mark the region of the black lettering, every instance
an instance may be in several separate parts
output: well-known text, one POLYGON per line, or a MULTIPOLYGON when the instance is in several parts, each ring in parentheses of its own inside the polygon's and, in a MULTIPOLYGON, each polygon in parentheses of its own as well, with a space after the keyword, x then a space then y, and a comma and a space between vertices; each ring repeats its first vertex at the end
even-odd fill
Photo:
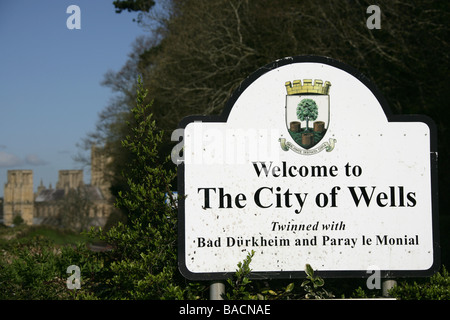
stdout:
POLYGON ((197 243, 198 241, 198 247, 204 247, 205 245, 205 238, 199 237, 197 243))
POLYGON ((407 194, 407 198, 409 202, 408 202, 407 206, 410 207, 414 207, 416 204, 417 203, 415 197, 415 192, 410 192, 407 194))
POLYGON ((261 203, 260 198, 260 194, 262 191, 262 190, 266 189, 270 190, 271 193, 273 193, 273 189, 268 187, 260 187, 255 193, 254 199, 255 203, 258 207, 264 208, 268 208, 272 206, 272 204, 265 206, 261 203))
POLYGON ((404 207, 405 206, 404 203, 404 188, 405 187, 401 186, 399 188, 400 197, 399 195, 400 202, 399 205, 400 207, 404 207))
POLYGON ((295 177, 296 175, 296 173, 295 173, 297 169, 296 166, 291 166, 288 171, 289 171, 289 175, 292 177, 295 177), (290 170, 294 170, 294 174, 292 171, 290 170))
POLYGON ((202 191, 200 190, 205 190, 204 199, 205 200, 204 203, 203 209, 207 209, 211 208, 210 206, 209 195, 210 195, 209 191, 212 190, 215 192, 216 190, 216 188, 198 188, 198 192, 202 191))
POLYGON ((297 214, 301 213, 304 203, 308 194, 309 193, 305 193, 305 195, 303 199, 302 200, 301 193, 294 193, 294 195, 295 195, 300 206, 300 210, 298 209, 295 210, 296 215, 297 214))
POLYGON ((360 191, 361 191, 361 195, 358 197, 355 191, 355 187, 348 187, 351 193, 353 199, 357 207, 358 207, 361 200, 363 197, 367 206, 369 206, 371 199, 375 190, 375 188, 376 187, 372 186, 372 193, 370 194, 370 198, 366 190, 366 187, 359 187, 360 191))
POLYGON ((253 165, 257 175, 259 177, 262 171, 264 171, 266 177, 268 176, 270 169, 272 165, 272 162, 270 162, 270 165, 267 169, 265 162, 258 162, 261 164, 261 168, 258 167, 257 162, 253 162, 253 165))
POLYGON ((338 175, 337 170, 338 172, 338 168, 337 167, 333 165, 333 166, 330 167, 330 174, 332 177, 336 177, 338 175))
POLYGON ((235 203, 236 207, 241 208, 243 208, 247 205, 244 203, 240 203, 243 201, 245 202, 246 200, 246 196, 243 194, 241 193, 237 195, 235 199, 235 203))
MULTIPOLYGON (((382 192, 378 194, 377 198, 377 202, 378 206, 383 207, 384 207, 388 204, 387 203, 383 203, 382 201, 388 199, 388 197, 386 193, 382 192)), ((393 190, 391 188, 391 196, 393 190)))
POLYGON ((231 194, 225 193, 224 192, 224 188, 219 188, 219 208, 224 208, 224 198, 226 198, 227 204, 226 208, 232 208, 232 204, 231 203, 232 199, 231 194))

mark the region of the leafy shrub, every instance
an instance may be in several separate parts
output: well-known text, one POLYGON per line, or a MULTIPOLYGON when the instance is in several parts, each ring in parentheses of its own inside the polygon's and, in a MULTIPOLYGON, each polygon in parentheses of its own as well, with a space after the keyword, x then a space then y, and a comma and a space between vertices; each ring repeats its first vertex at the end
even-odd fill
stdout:
POLYGON ((305 268, 306 276, 307 274, 306 280, 303 281, 301 285, 306 292, 305 297, 307 299, 323 299, 332 298, 335 296, 330 292, 329 292, 323 288, 324 284, 324 280, 320 277, 314 275, 314 271, 310 264, 306 264, 305 268))
POLYGON ((132 119, 128 122, 130 133, 122 142, 123 149, 131 156, 123 173, 127 183, 124 189, 118 193, 116 206, 126 213, 127 223, 120 222, 105 232, 101 229, 92 231, 91 235, 112 246, 112 250, 102 253, 103 268, 93 275, 92 282, 100 284, 92 287, 96 296, 102 299, 179 299, 197 297, 192 288, 187 286, 184 279, 178 271, 177 262, 177 228, 176 205, 171 196, 171 182, 175 177, 175 173, 163 167, 170 159, 159 159, 158 152, 162 139, 162 132, 157 129, 155 122, 152 118, 151 108, 152 104, 144 104, 148 91, 144 90, 140 78, 138 82, 136 107, 132 109, 132 119), (169 196, 170 204, 165 204, 166 192, 169 196))
POLYGON ((13 220, 13 224, 17 226, 18 226, 24 223, 24 221, 22 217, 20 216, 22 215, 16 215, 13 220))
POLYGON ((450 278, 447 269, 443 265, 442 271, 435 274, 428 280, 413 281, 412 283, 409 281, 403 281, 389 291, 389 294, 393 297, 403 300, 450 300, 450 278))
POLYGON ((16 241, 8 247, 7 251, 3 250, 3 254, 0 258, 0 299, 11 300, 21 300, 68 299, 71 297, 71 293, 67 288, 66 283, 67 275, 64 276, 67 266, 63 269, 58 269, 60 255, 52 242, 44 237, 36 237, 25 242, 16 241))
POLYGON ((273 281, 271 284, 260 281, 250 281, 251 273, 250 264, 255 252, 252 250, 243 261, 237 264, 238 267, 233 277, 227 279, 228 288, 228 292, 224 294, 223 298, 230 300, 280 300, 284 299, 288 300, 297 299, 327 299, 335 297, 332 293, 324 289, 324 281, 321 277, 314 275, 314 269, 307 263, 305 267, 306 278, 300 285, 301 291, 295 291, 295 283, 289 283, 285 286, 281 285, 279 289, 273 281))

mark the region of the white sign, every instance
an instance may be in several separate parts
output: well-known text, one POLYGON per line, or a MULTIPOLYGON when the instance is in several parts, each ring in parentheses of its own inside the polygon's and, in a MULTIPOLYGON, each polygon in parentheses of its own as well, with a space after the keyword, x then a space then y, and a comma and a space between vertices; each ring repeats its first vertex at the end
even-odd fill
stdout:
POLYGON ((248 78, 232 96, 220 117, 188 117, 179 125, 183 132, 183 154, 178 166, 180 270, 185 277, 192 279, 222 279, 228 277, 251 250, 255 251, 251 266, 254 274, 274 278, 303 277, 305 264, 309 264, 324 277, 367 276, 367 270, 380 270, 382 276, 430 275, 439 267, 436 182, 437 152, 435 127, 431 119, 420 116, 394 116, 378 91, 366 78, 348 66, 328 58, 308 56, 282 59, 262 68, 248 78))

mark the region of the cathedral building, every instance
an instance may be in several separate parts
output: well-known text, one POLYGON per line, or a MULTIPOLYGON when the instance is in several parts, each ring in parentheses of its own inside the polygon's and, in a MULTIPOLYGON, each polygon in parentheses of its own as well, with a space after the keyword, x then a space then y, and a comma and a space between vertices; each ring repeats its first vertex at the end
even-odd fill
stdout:
POLYGON ((54 188, 50 185, 47 189, 41 182, 35 193, 33 189, 33 170, 8 170, 7 181, 4 188, 3 209, 3 224, 10 226, 19 221, 31 225, 49 225, 78 230, 82 230, 94 226, 104 226, 113 208, 113 198, 108 190, 110 186, 106 177, 106 165, 108 161, 97 148, 91 147, 91 184, 85 184, 83 177, 83 170, 61 170, 58 174, 58 180, 54 188))

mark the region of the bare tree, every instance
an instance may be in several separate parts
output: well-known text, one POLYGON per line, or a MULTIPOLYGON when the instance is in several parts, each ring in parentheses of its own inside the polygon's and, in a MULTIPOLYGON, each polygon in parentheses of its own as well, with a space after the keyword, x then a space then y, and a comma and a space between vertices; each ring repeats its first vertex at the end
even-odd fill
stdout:
POLYGON ((95 212, 95 206, 89 195, 88 188, 82 186, 75 189, 69 189, 63 198, 58 201, 58 216, 60 225, 65 228, 75 231, 80 232, 88 229, 92 221, 91 213, 95 212))
MULTIPOLYGON (((446 120, 449 111, 450 92, 446 85, 449 81, 449 38, 450 2, 434 0, 420 0, 412 2, 404 0, 381 0, 377 2, 381 12, 381 29, 367 29, 366 22, 369 16, 366 10, 373 3, 365 0, 336 1, 332 0, 315 1, 230 0, 165 0, 165 11, 149 10, 142 12, 140 23, 149 30, 148 39, 137 41, 128 63, 118 72, 110 72, 106 75, 104 84, 112 88, 118 95, 101 116, 97 133, 100 140, 118 141, 117 137, 123 136, 124 123, 134 100, 134 87, 138 73, 142 75, 145 87, 149 90, 149 99, 154 99, 152 112, 158 126, 166 132, 165 139, 170 142, 170 135, 184 116, 195 114, 220 114, 232 93, 246 77, 264 65, 283 57, 307 54, 327 56, 340 60, 359 70, 377 85, 388 101, 394 113, 417 113, 430 115, 436 122, 439 129, 440 152, 447 153, 448 127, 446 120)), ((448 163, 442 160, 440 169, 443 174, 442 186, 449 185, 448 163)), ((166 153, 171 153, 169 144, 166 153)))

